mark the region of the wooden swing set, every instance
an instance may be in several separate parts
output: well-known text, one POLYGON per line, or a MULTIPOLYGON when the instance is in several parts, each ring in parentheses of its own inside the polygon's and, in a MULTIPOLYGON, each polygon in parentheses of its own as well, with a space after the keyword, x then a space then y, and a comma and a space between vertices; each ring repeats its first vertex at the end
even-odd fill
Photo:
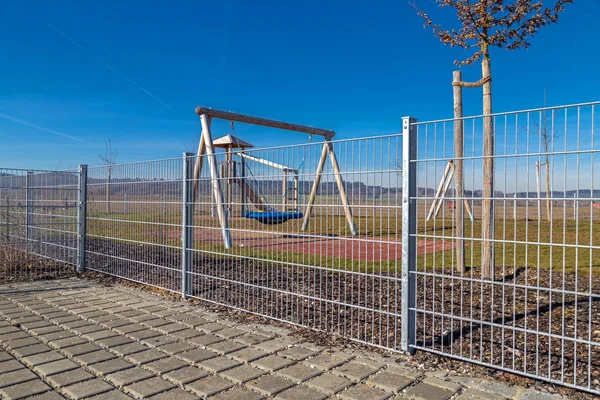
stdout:
MULTIPOLYGON (((287 214, 284 207, 280 212, 269 210, 265 207, 257 206, 258 212, 250 213, 243 208, 242 216, 254 219, 263 223, 281 223, 291 219, 303 219, 301 231, 305 231, 308 226, 327 158, 330 159, 340 198, 347 222, 350 230, 353 235, 357 233, 341 173, 332 142, 335 132, 328 130, 251 116, 199 106, 196 110, 196 114, 200 116, 201 132, 193 176, 193 199, 198 195, 199 183, 205 157, 208 161, 212 195, 214 200, 225 248, 231 248, 232 242, 229 227, 229 215, 231 211, 226 205, 232 200, 231 183, 241 183, 243 200, 242 205, 246 203, 246 197, 252 196, 251 200, 255 205, 261 204, 252 193, 251 187, 247 184, 244 172, 238 178, 235 173, 232 160, 233 154, 239 154, 242 160, 250 160, 282 170, 285 189, 282 189, 285 200, 287 188, 287 173, 293 172, 295 189, 299 191, 299 182, 298 171, 267 160, 262 159, 244 153, 244 149, 253 146, 247 143, 245 147, 237 138, 222 146, 226 152, 226 165, 231 166, 223 169, 220 175, 215 153, 215 142, 212 137, 211 128, 212 119, 216 118, 233 122, 237 122, 304 133, 324 137, 323 149, 319 161, 308 201, 303 213, 296 211, 295 215, 287 214), (227 184, 227 199, 224 198, 219 182, 220 178, 226 178, 227 184), (241 149, 241 152, 234 152, 234 149, 241 149), (233 180, 242 180, 237 182, 233 180)), ((296 200, 297 207, 303 206, 296 200)), ((244 161, 241 166, 244 171, 244 161)))

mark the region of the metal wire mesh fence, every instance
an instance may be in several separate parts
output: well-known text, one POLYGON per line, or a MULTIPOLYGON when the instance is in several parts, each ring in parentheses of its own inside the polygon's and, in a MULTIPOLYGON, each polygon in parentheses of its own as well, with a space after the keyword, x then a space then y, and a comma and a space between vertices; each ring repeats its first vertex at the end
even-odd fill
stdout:
POLYGON ((181 250, 182 168, 182 159, 178 158, 165 160, 93 167, 88 169, 86 255, 88 269, 177 292, 181 291, 181 250))
POLYGON ((600 177, 595 171, 600 143, 595 137, 600 121, 596 103, 493 115, 494 155, 484 155, 482 145, 483 117, 465 118, 457 123, 464 131, 464 157, 457 159, 454 152, 454 120, 413 123, 416 137, 416 153, 410 163, 415 172, 416 229, 411 236, 438 250, 416 257, 410 272, 414 278, 414 306, 411 313, 411 327, 414 331, 414 347, 600 393, 600 208, 600 177), (459 161, 463 163, 464 175, 463 194, 452 183, 442 199, 445 189, 444 178, 448 179, 459 161), (494 162, 493 190, 489 196, 484 195, 483 161, 487 158, 494 162), (492 250, 492 273, 488 278, 482 272, 486 243, 492 250), (492 236, 486 236, 484 230, 486 200, 491 200, 492 236), (460 258, 464 256, 464 270, 460 268, 460 258))
MULTIPOLYGON (((335 333, 368 344, 395 349, 399 348, 400 305, 401 231, 400 220, 401 178, 399 166, 402 140, 400 135, 261 149, 248 149, 214 155, 214 163, 220 167, 219 188, 223 194, 228 233, 224 236, 210 168, 204 167, 199 178, 189 180, 198 190, 198 196, 189 198, 187 204, 193 206, 194 218, 189 234, 190 265, 187 271, 189 295, 302 326, 335 333)), ((187 164, 211 164, 210 156, 188 158, 187 164)))
POLYGON ((130 280, 308 328, 334 333, 364 343, 396 351, 424 350, 593 392, 600 393, 600 177, 594 170, 600 145, 595 137, 599 121, 596 102, 578 105, 491 115, 495 138, 493 155, 483 154, 482 136, 484 116, 422 123, 405 117, 401 134, 336 141, 312 142, 303 145, 254 149, 250 144, 231 146, 200 156, 187 154, 180 158, 96 167, 73 172, 0 171, 0 248, 3 252, 3 280, 33 275, 32 260, 55 268, 54 260, 130 280), (463 128, 463 157, 456 157, 454 130, 463 128), (493 159, 493 179, 484 178, 483 163, 493 159), (489 209, 491 230, 486 234, 484 219, 489 209), (487 249, 493 257, 486 262, 487 249))
POLYGON ((41 171, 10 169, 0 169, 0 282, 5 282, 61 276, 72 273, 77 262, 78 227, 77 223, 78 197, 78 173, 74 171, 41 171))

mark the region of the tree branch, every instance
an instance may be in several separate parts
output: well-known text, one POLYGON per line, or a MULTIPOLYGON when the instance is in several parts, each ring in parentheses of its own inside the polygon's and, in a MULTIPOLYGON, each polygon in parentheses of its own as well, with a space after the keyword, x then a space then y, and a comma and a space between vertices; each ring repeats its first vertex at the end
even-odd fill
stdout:
POLYGON ((454 86, 458 86, 468 88, 482 87, 485 83, 491 82, 492 79, 491 76, 487 76, 475 82, 466 82, 462 81, 458 82, 452 82, 453 87, 454 86))

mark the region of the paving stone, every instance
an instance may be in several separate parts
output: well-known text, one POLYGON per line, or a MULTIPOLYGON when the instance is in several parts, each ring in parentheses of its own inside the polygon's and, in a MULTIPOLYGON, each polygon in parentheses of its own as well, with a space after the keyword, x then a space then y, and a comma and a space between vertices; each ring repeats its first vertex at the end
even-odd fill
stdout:
POLYGON ((165 334, 169 334, 175 332, 183 330, 188 329, 188 327, 182 324, 178 323, 170 323, 170 324, 159 326, 155 328, 158 331, 165 334))
POLYGON ((79 319, 76 320, 72 322, 63 323, 62 325, 68 329, 76 329, 86 327, 93 327, 97 326, 92 323, 92 322, 79 319))
POLYGON ((155 349, 147 350, 131 354, 125 357, 129 361, 135 364, 143 364, 158 360, 167 357, 166 354, 155 349))
POLYGON ((100 350, 93 352, 84 354, 76 356, 75 358, 78 362, 84 366, 101 362, 109 360, 116 358, 115 355, 105 350, 100 350))
POLYGON ((94 378, 94 376, 81 368, 53 375, 51 375, 46 377, 47 382, 54 387, 61 388, 70 385, 88 380, 94 378))
POLYGON ((244 383, 248 381, 259 377, 265 374, 266 371, 253 367, 249 365, 243 365, 227 370, 220 373, 220 375, 236 383, 244 383))
POLYGON ((19 360, 27 366, 31 368, 35 366, 63 359, 66 358, 56 351, 52 351, 50 352, 44 353, 31 356, 25 357, 19 360))
MULTIPOLYGON (((233 328, 225 328, 225 329, 214 332, 214 334, 225 339, 232 339, 243 335, 247 333, 246 331, 235 328, 231 327, 233 328)), ((185 320, 184 323, 186 322, 185 320)))
POLYGON ((114 390, 112 391, 106 392, 102 394, 97 395, 87 399, 88 400, 130 400, 133 398, 118 390, 114 390))
POLYGON ((79 318, 73 315, 68 315, 63 317, 53 318, 52 321, 54 323, 63 324, 72 322, 79 321, 79 318))
POLYGON ((0 374, 1 374, 25 368, 25 366, 16 360, 7 360, 9 361, 0 362, 0 374))
POLYGON ((299 361, 315 355, 318 353, 318 352, 308 348, 299 346, 295 346, 281 351, 277 355, 284 357, 294 360, 299 361))
MULTIPOLYGON (((534 389, 526 389, 518 395, 518 400, 559 400, 564 399, 563 397, 558 395, 545 392, 538 391, 534 389)), ((497 399, 493 397, 489 397, 487 398, 497 399)), ((487 392, 486 395, 491 396, 487 392)))
POLYGON ((145 330, 138 331, 127 333, 127 336, 135 340, 141 340, 159 336, 161 336, 161 333, 147 329, 145 330))
POLYGON ((10 386, 37 379, 39 379, 36 374, 27 369, 21 369, 3 374, 0 374, 0 388, 10 386))
POLYGON ((171 324, 172 322, 166 319, 161 318, 157 318, 153 316, 145 314, 151 319, 141 319, 143 320, 138 322, 143 322, 143 325, 145 325, 149 327, 157 327, 171 324))
POLYGON ((210 334, 206 334, 201 336, 190 338, 189 341, 198 345, 199 346, 205 346, 223 341, 224 339, 221 338, 215 335, 210 334))
POLYGON ((196 327, 198 326, 207 324, 211 322, 211 321, 208 320, 203 318, 192 318, 181 322, 184 324, 192 327, 196 327))
POLYGON ((198 326, 195 328, 207 333, 211 333, 215 332, 228 328, 228 326, 218 322, 209 322, 209 323, 198 326))
POLYGON ((252 362, 252 364, 258 367, 268 371, 275 371, 290 365, 294 363, 294 361, 275 355, 271 355, 252 362))
POLYGON ((127 326, 132 326, 131 322, 129 320, 125 319, 116 318, 116 316, 112 315, 114 319, 103 322, 101 322, 103 326, 113 329, 118 332, 122 333, 124 333, 117 329, 116 328, 127 326))
POLYGON ((55 325, 51 325, 49 326, 39 327, 31 329, 28 329, 28 332, 33 335, 38 336, 46 334, 55 332, 64 331, 61 327, 55 325))
POLYGON ((359 384, 344 391, 339 394, 339 398, 346 400, 383 400, 389 398, 390 394, 382 390, 363 384, 359 384))
POLYGON ((121 357, 129 355, 149 349, 149 347, 137 342, 132 342, 130 343, 113 347, 110 350, 121 357))
POLYGON ((294 382, 284 378, 278 376, 270 375, 266 375, 252 381, 247 384, 248 387, 257 391, 267 396, 273 396, 278 393, 293 386, 294 386, 294 382))
POLYGON ((187 343, 183 342, 177 342, 162 346, 159 349, 164 352, 170 355, 172 355, 184 352, 193 349, 195 349, 195 347, 187 343))
POLYGON ((91 341, 93 341, 119 336, 117 333, 109 330, 101 330, 83 335, 81 336, 91 341))
POLYGON ((120 371, 128 369, 134 367, 134 365, 124 360, 119 358, 115 358, 110 360, 97 363, 88 366, 89 370, 95 374, 99 376, 103 376, 120 371))
POLYGON ((167 373, 162 377, 178 385, 184 385, 196 381, 209 375, 208 373, 202 370, 197 367, 188 366, 180 369, 178 369, 167 373))
POLYGON ((309 379, 321 374, 323 372, 316 368, 312 368, 304 363, 298 363, 276 371, 277 374, 283 376, 296 382, 303 382, 309 379))
POLYGON ((319 390, 328 394, 329 395, 333 395, 338 392, 348 387, 354 383, 353 381, 344 377, 339 376, 329 373, 325 373, 305 383, 309 386, 319 390))
POLYGON ((78 345, 87 343, 87 341, 79 337, 74 336, 72 337, 67 338, 63 339, 60 339, 48 342, 48 346, 49 345, 54 348, 60 349, 78 345))
POLYGON ((12 340, 8 341, 4 344, 7 349, 16 349, 21 347, 30 346, 36 344, 40 344, 40 341, 35 338, 31 337, 27 337, 25 338, 12 340))
POLYGON ((46 352, 52 351, 53 349, 44 344, 39 343, 34 345, 23 347, 17 349, 13 349, 13 353, 18 357, 25 357, 46 352))
POLYGON ((64 358, 63 359, 40 365, 39 365, 32 369, 41 376, 44 377, 72 370, 79 368, 79 365, 68 359, 64 358))
POLYGON ((191 328, 188 328, 186 329, 171 333, 171 336, 182 339, 189 339, 195 337, 205 335, 201 332, 191 328))
POLYGON ((241 362, 251 362, 268 355, 269 354, 264 351, 249 347, 230 353, 229 357, 241 362))
MULTIPOLYGON (((151 314, 150 314, 143 313, 136 316, 130 317, 128 317, 129 319, 134 321, 137 322, 142 322, 154 320, 157 320, 157 317, 151 314)), ((168 321, 164 321, 164 324, 170 323, 168 321)))
POLYGON ((135 367, 130 369, 120 371, 106 376, 106 380, 107 380, 117 387, 121 387, 132 384, 136 382, 148 379, 154 376, 153 374, 138 367, 135 367))
POLYGON ((74 384, 63 388, 64 393, 71 399, 76 400, 85 398, 100 394, 114 389, 111 385, 98 378, 96 378, 91 380, 74 384))
POLYGON ((138 331, 147 330, 147 327, 144 326, 139 324, 128 324, 130 325, 125 325, 112 328, 117 332, 121 334, 127 334, 132 333, 138 331))
POLYGON ((217 357, 217 354, 208 350, 202 349, 197 349, 189 351, 183 353, 177 354, 177 357, 191 363, 196 363, 207 360, 217 357))
POLYGON ((184 313, 179 313, 177 314, 169 315, 164 318, 166 318, 172 321, 177 322, 183 321, 189 319, 195 318, 195 316, 194 314, 184 313))
POLYGON ((401 375, 391 371, 386 370, 379 373, 370 377, 367 381, 367 383, 373 386, 390 392, 397 393, 413 382, 414 378, 409 376, 401 375))
POLYGON ((340 357, 327 353, 323 353, 309 359, 305 361, 310 365, 321 370, 326 371, 339 366, 345 363, 349 359, 340 357))
POLYGON ((222 392, 211 398, 217 400, 259 400, 264 399, 264 396, 256 392, 248 390, 244 388, 239 387, 235 387, 231 389, 223 392, 222 392))
POLYGON ((149 346, 150 347, 157 347, 177 342, 177 340, 168 336, 164 335, 159 335, 161 336, 157 336, 142 340, 140 341, 143 343, 149 346))
POLYGON ((141 399, 149 397, 171 389, 175 387, 172 383, 157 377, 156 377, 141 381, 140 381, 124 387, 124 391, 129 394, 136 398, 141 399))
POLYGON ((217 393, 221 392, 230 388, 234 386, 231 382, 225 379, 215 375, 213 375, 195 382, 185 387, 190 390, 199 396, 203 396, 207 397, 217 393))
POLYGON ((445 400, 451 397, 456 391, 450 389, 432 385, 427 383, 422 382, 408 389, 405 393, 405 397, 413 399, 424 400, 445 400))
POLYGON ((352 379, 356 381, 360 381, 364 379, 375 372, 379 369, 352 361, 343 365, 332 370, 336 374, 352 379))
POLYGON ((503 396, 491 393, 481 391, 474 388, 468 388, 455 398, 457 400, 507 400, 506 396, 503 396))
POLYGON ((30 335, 25 332, 19 330, 14 332, 5 334, 0 334, 0 340, 1 342, 5 342, 13 340, 21 339, 30 337, 30 335))
POLYGON ((14 399, 20 399, 43 393, 52 389, 47 385, 39 379, 29 381, 6 387, 0 389, 0 393, 3 399, 11 400, 14 399))
POLYGON ((107 338, 100 339, 95 341, 95 344, 99 345, 105 348, 109 348, 114 347, 125 344, 131 343, 134 341, 124 336, 119 336, 121 335, 107 338))
POLYGON ((197 400, 197 397, 179 388, 177 388, 158 394, 154 396, 150 397, 150 400, 197 400))
POLYGON ((71 337, 75 337, 75 335, 68 331, 62 330, 60 331, 54 332, 46 334, 40 335, 39 334, 39 339, 44 342, 49 342, 67 338, 71 337))
POLYGON ((246 347, 245 345, 231 341, 221 341, 223 342, 214 343, 206 346, 206 348, 217 353, 224 355, 235 351, 240 350, 246 347))
POLYGON ((495 382, 483 380, 473 387, 479 390, 486 392, 504 396, 510 398, 516 395, 518 391, 518 389, 499 382, 495 382))
POLYGON ((189 364, 175 358, 163 358, 165 359, 158 360, 144 365, 143 368, 148 370, 158 375, 161 375, 166 373, 189 365, 189 364))
MULTIPOLYGON (((433 377, 426 377, 422 382, 435 386, 455 391, 459 390, 461 387, 461 385, 454 382, 451 382, 433 377)), ((495 388, 493 389, 500 389, 495 385, 491 387, 495 388)), ((507 388, 511 388, 509 387, 507 386, 507 388)))
POLYGON ((14 358, 8 352, 0 350, 0 362, 5 361, 13 360, 14 358))
POLYGON ((198 363, 198 366, 202 368, 211 372, 218 373, 234 367, 240 365, 240 363, 227 357, 220 356, 218 357, 209 359, 198 363))
POLYGON ((90 343, 86 343, 61 349, 66 355, 70 357, 74 357, 94 352, 101 350, 101 348, 90 343))
POLYGON ((58 392, 54 391, 50 391, 41 394, 30 397, 26 400, 63 400, 66 398, 58 393, 58 392))
POLYGON ((304 385, 298 385, 279 393, 276 397, 276 399, 287 400, 322 400, 327 398, 326 394, 317 390, 308 387, 304 385))

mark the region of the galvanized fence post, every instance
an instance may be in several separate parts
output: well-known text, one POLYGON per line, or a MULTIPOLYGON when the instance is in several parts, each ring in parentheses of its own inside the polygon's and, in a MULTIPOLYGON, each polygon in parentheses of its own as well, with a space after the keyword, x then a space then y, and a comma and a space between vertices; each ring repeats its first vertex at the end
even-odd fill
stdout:
POLYGON ((417 156, 416 128, 413 124, 418 120, 410 117, 403 117, 402 174, 402 279, 401 302, 401 350, 411 353, 414 351, 415 337, 415 321, 416 277, 414 273, 416 269, 416 238, 417 216, 416 198, 417 192, 416 180, 417 176, 417 166, 414 162, 417 156))
POLYGON ((86 228, 87 206, 87 165, 79 164, 78 183, 77 222, 78 231, 77 234, 77 272, 83 272, 85 269, 86 259, 85 252, 86 248, 85 244, 86 240, 86 228))
POLYGON ((30 253, 32 249, 33 233, 33 209, 32 188, 31 190, 33 172, 28 171, 25 178, 25 195, 26 217, 26 251, 30 253))
POLYGON ((182 192, 182 220, 181 243, 182 250, 181 255, 181 290, 182 298, 186 298, 190 289, 190 281, 188 273, 192 262, 193 232, 193 218, 194 212, 193 210, 194 194, 192 177, 194 172, 193 153, 183 152, 183 169, 182 192))

